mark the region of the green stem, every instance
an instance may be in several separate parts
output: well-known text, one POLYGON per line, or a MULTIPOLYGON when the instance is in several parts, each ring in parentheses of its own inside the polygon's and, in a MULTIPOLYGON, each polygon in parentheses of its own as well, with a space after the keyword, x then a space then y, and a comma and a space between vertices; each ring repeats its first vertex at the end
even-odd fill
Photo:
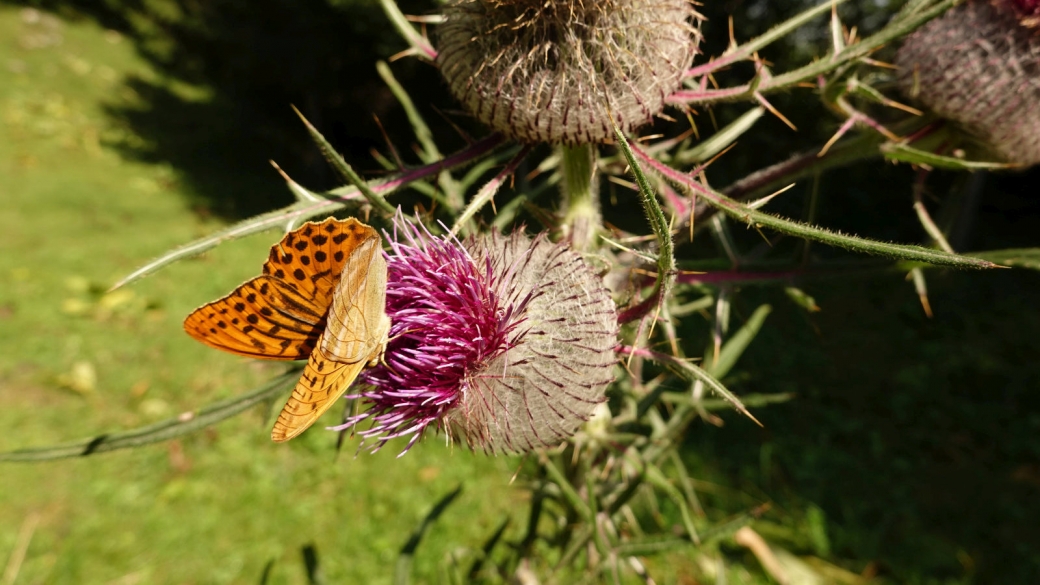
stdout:
POLYGON ((581 145, 573 147, 564 145, 559 148, 560 159, 561 189, 564 199, 565 211, 561 226, 566 237, 570 238, 573 247, 579 251, 587 249, 595 238, 601 224, 596 166, 596 147, 592 145, 581 145))
POLYGON ((651 305, 655 306, 668 296, 674 283, 677 273, 675 262, 673 242, 668 222, 661 207, 656 194, 637 161, 630 144, 616 124, 614 124, 615 137, 618 145, 630 167, 638 185, 641 204, 658 242, 658 272, 654 294, 643 302, 619 316, 619 322, 623 323, 639 317, 647 311, 651 305))

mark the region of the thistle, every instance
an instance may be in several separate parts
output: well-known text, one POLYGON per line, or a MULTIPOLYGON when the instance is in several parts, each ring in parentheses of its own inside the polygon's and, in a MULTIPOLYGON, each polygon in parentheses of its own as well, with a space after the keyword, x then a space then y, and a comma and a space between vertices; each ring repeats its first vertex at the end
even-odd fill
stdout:
POLYGON ((1002 160, 1027 166, 1040 163, 1040 31, 1040 4, 1033 0, 974 0, 950 10, 906 38, 897 55, 896 64, 900 70, 898 82, 902 92, 941 116, 957 124, 987 150, 1002 160))
POLYGON ((531 240, 518 231, 510 236, 490 235, 459 241, 451 237, 438 238, 421 229, 398 223, 388 258, 387 313, 393 323, 384 363, 363 373, 361 380, 371 388, 353 397, 363 402, 365 412, 348 417, 340 430, 370 423, 359 435, 376 440, 376 450, 393 437, 411 436, 406 451, 432 425, 482 451, 515 453, 557 444, 571 436, 604 398, 605 387, 613 380, 614 351, 617 344, 617 316, 614 304, 599 278, 576 252, 539 236, 531 240))
POLYGON ((688 0, 595 0, 580 2, 529 0, 456 0, 444 9, 445 22, 438 28, 439 50, 437 61, 452 93, 476 118, 503 134, 522 143, 582 144, 599 143, 612 137, 611 116, 625 132, 643 125, 662 112, 667 96, 680 87, 682 79, 698 50, 700 17, 688 0))

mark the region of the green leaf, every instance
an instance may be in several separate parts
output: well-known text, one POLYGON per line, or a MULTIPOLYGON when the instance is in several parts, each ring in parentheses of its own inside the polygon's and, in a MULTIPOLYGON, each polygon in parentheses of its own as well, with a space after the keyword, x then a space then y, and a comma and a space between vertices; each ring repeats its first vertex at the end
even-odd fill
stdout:
POLYGON ((1036 270, 1040 270, 1040 248, 1021 248, 970 253, 970 255, 976 257, 988 260, 1004 266, 1036 270))
POLYGON ((739 358, 759 331, 765 319, 771 311, 771 305, 760 305, 748 320, 722 347, 717 361, 704 367, 709 373, 718 378, 724 378, 736 363, 739 358))
POLYGON ((819 312, 820 308, 816 303, 815 299, 800 288, 791 286, 786 286, 784 290, 788 297, 799 306, 806 311, 810 313, 819 312))
POLYGON ((114 290, 153 273, 177 261, 198 255, 213 248, 226 241, 237 239, 256 233, 280 227, 290 227, 317 215, 328 214, 345 206, 345 201, 323 200, 314 202, 299 202, 289 206, 248 219, 187 244, 177 247, 135 270, 114 284, 110 290, 114 290))
MULTIPOLYGON (((706 411, 715 411, 732 408, 732 404, 728 401, 723 399, 702 399, 695 403, 688 391, 680 392, 670 392, 662 394, 660 400, 670 404, 693 405, 701 407, 706 411)), ((772 394, 751 394, 742 396, 741 401, 747 408, 759 408, 775 404, 787 403, 795 398, 795 393, 774 393, 772 394)))
POLYGON ((696 543, 700 541, 698 534, 693 522, 692 516, 683 493, 669 481, 662 471, 657 466, 647 463, 645 467, 647 482, 663 492, 679 509, 683 524, 690 540, 696 543))
POLYGON ((258 389, 246 394, 220 402, 196 411, 188 411, 174 418, 126 432, 101 434, 95 437, 64 445, 26 449, 0 453, 0 461, 41 461, 86 456, 104 452, 156 443, 192 433, 211 426, 240 413, 255 405, 276 397, 299 378, 300 369, 296 368, 274 379, 258 389))
POLYGON ((378 73, 401 105, 422 148, 419 154, 424 163, 430 163, 442 157, 436 145, 432 132, 406 91, 395 78, 387 63, 383 61, 377 61, 376 68, 378 73))
POLYGON ((372 189, 367 184, 324 137, 303 115, 296 107, 292 108, 304 124, 313 141, 317 144, 328 162, 341 176, 345 180, 357 188, 373 207, 381 210, 390 217, 396 212, 395 208, 389 204, 383 196, 372 189))
POLYGON ((451 230, 452 235, 456 235, 495 195, 524 159, 531 150, 531 146, 524 146, 495 176, 482 187, 472 199, 469 204, 457 218, 451 230))
POLYGON ((896 161, 905 162, 937 168, 943 168, 959 170, 1010 169, 1020 167, 1020 164, 980 161, 973 161, 947 156, 940 155, 903 144, 888 143, 881 145, 880 150, 886 159, 896 161))
POLYGON ((679 166, 691 163, 700 163, 708 160, 734 143, 737 139, 751 128, 765 114, 765 109, 759 106, 751 109, 711 136, 699 142, 695 147, 677 152, 672 159, 672 166, 679 166))
POLYGON ((691 382, 700 381, 708 388, 727 401, 737 410, 749 418, 757 424, 762 425, 750 413, 738 397, 727 389, 722 383, 706 370, 684 360, 668 354, 646 349, 639 349, 636 353, 665 365, 672 369, 685 379, 691 382))
MULTIPOLYGON (((553 462, 549 457, 543 455, 540 459, 541 464, 546 471, 549 477, 555 484, 560 491, 564 499, 576 513, 584 519, 589 525, 593 525, 595 522, 594 514, 588 503, 581 497, 571 484, 567 477, 563 473, 553 462)), ((595 496, 589 494, 590 499, 595 496)))
POLYGON ((415 552, 428 529, 448 508, 462 491, 462 486, 460 485, 440 499, 423 519, 402 548, 396 564, 394 580, 395 585, 407 585, 410 581, 410 574, 415 552))

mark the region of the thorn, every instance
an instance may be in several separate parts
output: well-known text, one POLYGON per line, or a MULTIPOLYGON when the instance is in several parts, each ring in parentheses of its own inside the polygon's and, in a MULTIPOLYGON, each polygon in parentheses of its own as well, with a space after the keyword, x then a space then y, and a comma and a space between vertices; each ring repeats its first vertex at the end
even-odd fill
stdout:
POLYGON ((853 117, 849 117, 839 128, 835 134, 829 139, 817 154, 817 158, 822 158, 837 141, 854 125, 855 121, 853 117))
POLYGON ((920 294, 919 297, 923 309, 927 317, 930 319, 934 317, 927 294, 920 294))
POLYGON ((922 116, 923 112, 922 111, 897 101, 886 98, 883 104, 889 107, 901 110, 916 116, 922 116))
POLYGON ((797 131, 797 127, 784 116, 773 106, 768 102, 760 92, 756 91, 754 94, 755 99, 768 110, 794 131, 797 131))
POLYGON ((777 196, 789 190, 795 186, 795 182, 776 191, 771 194, 754 201, 747 204, 747 206, 753 209, 757 209, 764 206, 777 196))
POLYGON ((323 200, 320 197, 307 190, 290 178, 279 166, 275 161, 269 159, 269 162, 286 182, 290 190, 298 201, 305 202, 318 202, 323 200))
POLYGON ((843 28, 837 14, 837 2, 831 4, 830 34, 831 32, 833 53, 832 59, 837 59, 839 53, 845 48, 844 35, 842 31, 843 28))
POLYGON ((405 166, 391 140, 384 128, 378 115, 373 114, 373 118, 378 127, 399 170, 404 170, 405 166))
POLYGON ((414 56, 418 57, 422 57, 424 54, 414 47, 411 47, 394 54, 387 58, 387 61, 392 63, 398 60, 408 57, 414 56))
POLYGON ((885 68, 895 70, 899 68, 893 64, 867 57, 862 57, 861 61, 867 64, 881 68, 885 68))

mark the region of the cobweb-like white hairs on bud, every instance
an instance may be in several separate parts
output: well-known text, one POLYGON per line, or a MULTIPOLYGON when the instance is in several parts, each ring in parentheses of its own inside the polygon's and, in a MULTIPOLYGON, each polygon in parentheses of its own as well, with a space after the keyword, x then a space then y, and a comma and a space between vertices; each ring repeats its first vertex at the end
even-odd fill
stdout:
POLYGON ((664 109, 666 97, 680 87, 683 76, 696 54, 701 37, 699 30, 701 18, 689 0, 455 0, 444 9, 445 22, 436 29, 439 53, 437 61, 453 95, 480 121, 522 143, 583 144, 598 143, 612 138, 611 115, 624 132, 646 124, 664 109))
POLYGON ((604 399, 604 390, 614 378, 615 352, 617 344, 617 309, 602 281, 577 252, 562 244, 553 244, 541 236, 531 241, 520 232, 508 237, 494 235, 468 240, 465 246, 480 268, 492 272, 495 281, 505 284, 503 292, 508 295, 507 305, 522 304, 520 300, 530 297, 511 348, 492 359, 479 371, 470 372, 464 383, 460 402, 445 418, 444 425, 452 435, 465 439, 471 448, 492 452, 518 453, 557 444, 570 437, 604 399))

